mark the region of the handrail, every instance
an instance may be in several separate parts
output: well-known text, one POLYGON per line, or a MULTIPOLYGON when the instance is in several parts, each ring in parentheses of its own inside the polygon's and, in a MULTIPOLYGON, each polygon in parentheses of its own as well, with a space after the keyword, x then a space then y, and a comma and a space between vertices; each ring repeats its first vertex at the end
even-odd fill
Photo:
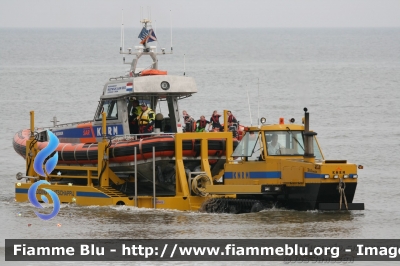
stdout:
POLYGON ((175 159, 176 177, 177 175, 176 184, 176 188, 177 194, 181 193, 183 197, 187 197, 191 195, 190 194, 184 166, 183 157, 183 140, 201 139, 201 150, 200 154, 201 158, 201 171, 206 173, 212 180, 212 177, 209 163, 208 148, 208 139, 226 139, 225 151, 226 161, 227 162, 231 159, 230 157, 232 153, 233 147, 233 137, 231 132, 210 132, 206 133, 179 133, 175 135, 175 159))

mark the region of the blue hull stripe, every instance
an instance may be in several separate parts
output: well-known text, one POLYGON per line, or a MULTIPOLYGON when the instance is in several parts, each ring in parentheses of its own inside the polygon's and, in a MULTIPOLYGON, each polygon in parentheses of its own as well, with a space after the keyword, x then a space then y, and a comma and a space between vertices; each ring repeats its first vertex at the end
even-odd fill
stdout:
POLYGON ((228 179, 239 178, 248 178, 252 179, 252 178, 256 179, 269 178, 281 178, 281 172, 279 171, 275 171, 277 172, 227 172, 224 174, 224 178, 228 179))
POLYGON ((104 198, 108 198, 110 197, 102 193, 98 192, 79 192, 78 190, 77 195, 79 197, 89 197, 104 198))
POLYGON ((28 193, 28 189, 22 188, 16 188, 15 191, 15 193, 27 194, 28 193))
POLYGON ((325 178, 325 174, 320 174, 305 172, 304 177, 307 178, 325 178))
MULTIPOLYGON (((278 172, 227 172, 224 174, 224 178, 228 179, 239 178, 248 178, 252 179, 252 178, 256 179, 269 178, 281 178, 281 172, 276 171, 278 172)), ((320 178, 324 179, 325 178, 325 174, 320 174, 305 172, 304 175, 305 178, 320 178)))

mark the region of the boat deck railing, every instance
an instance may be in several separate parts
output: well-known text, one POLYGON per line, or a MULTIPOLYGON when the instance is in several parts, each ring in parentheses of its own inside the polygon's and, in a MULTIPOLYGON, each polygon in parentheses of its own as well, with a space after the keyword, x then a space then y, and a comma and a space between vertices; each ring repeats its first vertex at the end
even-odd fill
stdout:
POLYGON ((90 123, 94 121, 92 120, 86 120, 84 121, 74 122, 59 124, 54 125, 50 127, 40 127, 40 129, 44 129, 59 128, 67 126, 73 126, 79 124, 90 123))
POLYGON ((127 76, 118 76, 120 77, 115 77, 109 78, 110 81, 115 80, 132 79, 131 78, 133 77, 127 76))
POLYGON ((172 136, 176 134, 177 133, 167 132, 155 132, 151 133, 135 134, 130 134, 116 135, 112 137, 112 141, 127 140, 136 140, 144 137, 163 136, 172 136))

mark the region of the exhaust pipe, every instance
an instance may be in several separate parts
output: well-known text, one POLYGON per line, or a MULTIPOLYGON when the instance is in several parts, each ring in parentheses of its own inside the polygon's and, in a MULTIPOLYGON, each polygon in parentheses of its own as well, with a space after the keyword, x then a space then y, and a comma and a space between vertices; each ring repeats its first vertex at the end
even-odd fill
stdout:
POLYGON ((313 138, 318 133, 309 131, 309 115, 308 110, 306 107, 303 109, 305 113, 305 118, 304 125, 305 123, 304 133, 305 147, 305 151, 304 158, 307 159, 311 159, 312 162, 315 157, 314 155, 313 138))

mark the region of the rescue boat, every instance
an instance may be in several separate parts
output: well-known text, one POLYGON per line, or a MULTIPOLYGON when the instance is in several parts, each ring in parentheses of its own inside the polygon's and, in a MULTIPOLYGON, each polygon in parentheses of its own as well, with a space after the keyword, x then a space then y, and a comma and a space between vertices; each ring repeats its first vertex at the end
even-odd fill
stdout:
MULTIPOLYGON (((129 163, 134 161, 134 149, 137 148, 138 160, 147 160, 153 158, 153 146, 155 149, 155 156, 158 158, 168 158, 168 160, 174 157, 175 151, 175 144, 174 135, 166 135, 154 136, 137 140, 125 138, 113 139, 110 144, 110 161, 116 165, 123 163, 129 163)), ((59 155, 58 163, 72 165, 77 164, 81 165, 86 164, 97 164, 97 156, 98 142, 88 143, 80 143, 60 142, 56 150, 59 155)), ((13 143, 15 151, 25 159, 26 142, 29 138, 31 133, 29 129, 25 129, 18 132, 14 137, 13 143)), ((218 139, 213 139, 208 141, 208 156, 216 158, 226 155, 224 148, 226 144, 224 140, 218 139)), ((183 141, 183 155, 188 158, 195 158, 199 156, 200 152, 200 142, 193 139, 183 141)), ((48 145, 48 141, 38 141, 38 149, 41 150, 48 145)))

